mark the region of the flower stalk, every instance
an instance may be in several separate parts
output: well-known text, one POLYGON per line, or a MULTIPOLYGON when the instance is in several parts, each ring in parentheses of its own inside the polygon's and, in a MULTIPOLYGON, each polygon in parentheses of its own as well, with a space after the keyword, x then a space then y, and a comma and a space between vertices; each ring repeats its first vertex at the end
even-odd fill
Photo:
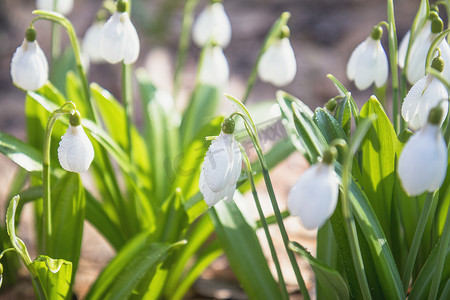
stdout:
POLYGON ((52 234, 53 233, 52 226, 51 199, 50 176, 50 151, 51 135, 53 127, 56 121, 61 115, 66 114, 73 114, 76 110, 76 105, 72 102, 67 102, 51 113, 48 120, 44 137, 43 156, 43 217, 44 225, 43 223, 44 233, 44 252, 48 254, 51 248, 52 234))

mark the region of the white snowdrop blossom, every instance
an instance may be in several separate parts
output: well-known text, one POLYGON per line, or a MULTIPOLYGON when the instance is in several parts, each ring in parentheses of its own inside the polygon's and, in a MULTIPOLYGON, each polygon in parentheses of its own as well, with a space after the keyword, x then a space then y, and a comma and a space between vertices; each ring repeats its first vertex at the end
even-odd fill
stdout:
POLYGON ((438 124, 432 124, 428 123, 422 129, 409 139, 404 147, 399 159, 398 168, 398 173, 404 190, 411 196, 416 196, 421 194, 426 191, 433 192, 441 186, 446 176, 447 162, 447 148, 438 124))
POLYGON ((199 72, 198 78, 199 82, 204 84, 211 85, 216 87, 223 88, 227 85, 229 77, 229 68, 227 60, 220 46, 212 46, 205 49, 199 72))
MULTIPOLYGON (((434 13, 433 13, 412 43, 410 50, 408 61, 408 65, 406 69, 406 76, 409 83, 414 84, 419 80, 425 76, 425 67, 427 54, 432 43, 437 36, 442 30, 442 20, 434 13)), ((450 81, 450 55, 450 47, 446 39, 443 39, 441 43, 437 46, 440 51, 440 55, 447 67, 444 67, 443 76, 450 81)), ((409 43, 410 33, 404 36, 405 37, 400 46, 399 51, 399 66, 404 68, 408 43, 409 43)))
POLYGON ((383 86, 386 82, 388 78, 388 64, 387 57, 380 40, 382 33, 381 27, 377 26, 373 30, 371 36, 357 46, 351 55, 347 65, 347 77, 354 82, 356 86, 359 90, 363 90, 369 88, 374 82, 377 87, 383 86))
POLYGON ((300 221, 306 229, 313 229, 322 226, 332 215, 336 207, 339 193, 338 180, 332 163, 328 164, 323 161, 317 164, 312 166, 302 174, 291 190, 288 197, 288 207, 291 215, 300 217, 300 221))
POLYGON ((81 173, 87 171, 94 157, 94 150, 92 144, 84 131, 83 127, 80 125, 75 126, 69 125, 69 126, 65 134, 63 135, 59 144, 58 153, 58 157, 61 167, 66 170, 72 172, 81 173))
POLYGON ((223 48, 227 47, 231 39, 231 25, 227 15, 221 2, 215 2, 205 7, 203 11, 200 13, 193 26, 193 39, 196 45, 200 47, 205 46, 207 42, 211 39, 216 43, 223 48))
POLYGON ((101 34, 103 26, 102 22, 95 22, 88 28, 84 36, 82 44, 82 52, 88 55, 90 61, 94 63, 98 63, 104 60, 99 51, 101 34))
POLYGON ((72 11, 73 7, 73 0, 57 0, 57 2, 56 9, 54 10, 54 0, 37 0, 36 3, 37 9, 44 10, 52 10, 56 11, 64 15, 68 14, 72 11))
POLYGON ((199 182, 200 191, 202 192, 205 202, 209 207, 213 206, 221 200, 231 201, 233 197, 236 188, 236 184, 241 172, 242 159, 240 150, 238 145, 234 138, 233 134, 227 134, 222 131, 217 139, 213 140, 206 154, 202 167, 199 182))
POLYGON ((268 82, 276 86, 284 86, 292 82, 295 77, 297 69, 297 64, 294 52, 288 37, 284 37, 273 42, 264 53, 261 58, 258 67, 258 75, 262 81, 268 82))
MULTIPOLYGON (((446 87, 436 78, 429 74, 415 83, 403 101, 401 112, 403 117, 408 124, 409 128, 413 130, 418 130, 426 124, 429 112, 434 107, 440 102, 445 116, 448 111, 448 102, 443 100, 448 99, 448 93, 446 87)), ((443 117, 440 124, 444 121, 443 117)))
MULTIPOLYGON (((48 64, 45 55, 34 38, 29 38, 33 41, 29 41, 26 37, 21 45, 21 46, 16 49, 11 62, 11 75, 13 83, 24 90, 35 90, 43 86, 47 82, 48 76, 48 64)), ((26 32, 30 30, 34 31, 34 29, 30 29, 26 32)), ((34 36, 35 38, 35 31, 34 36)))
POLYGON ((127 12, 115 12, 104 25, 100 34, 99 51, 101 56, 108 62, 114 64, 122 61, 126 64, 134 63, 137 59, 140 51, 140 42, 135 28, 131 21, 127 12))

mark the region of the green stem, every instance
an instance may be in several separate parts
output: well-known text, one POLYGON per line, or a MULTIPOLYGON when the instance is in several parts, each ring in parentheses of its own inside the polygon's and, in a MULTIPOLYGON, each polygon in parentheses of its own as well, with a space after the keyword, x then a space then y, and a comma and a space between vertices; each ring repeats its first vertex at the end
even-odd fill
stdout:
POLYGON ((433 193, 428 193, 421 213, 419 219, 413 239, 413 241, 408 255, 402 280, 404 290, 405 294, 409 286, 410 281, 412 273, 415 263, 418 251, 419 251, 420 244, 430 213, 432 207, 435 207, 434 203, 438 200, 437 196, 435 197, 433 193))
POLYGON ((174 82, 173 89, 173 100, 177 98, 181 85, 182 72, 188 52, 190 37, 191 28, 193 23, 193 12, 199 0, 188 0, 184 8, 181 35, 180 34, 179 44, 175 66, 174 82))
POLYGON ((286 25, 290 17, 290 12, 283 12, 271 28, 264 41, 261 47, 256 61, 251 70, 250 75, 248 79, 244 95, 241 102, 246 103, 255 83, 257 76, 257 71, 259 62, 262 56, 274 39, 278 34, 282 26, 286 25))
POLYGON ((59 116, 63 114, 72 114, 76 108, 73 102, 66 102, 61 108, 57 109, 50 114, 47 124, 44 138, 43 153, 43 208, 44 248, 44 252, 49 255, 51 255, 50 250, 51 252, 52 230, 51 195, 50 178, 50 153, 51 135, 53 127, 55 123, 59 116))
POLYGON ((396 133, 398 133, 400 128, 400 123, 399 106, 401 102, 399 98, 399 88, 398 65, 398 53, 396 27, 395 23, 394 8, 393 0, 388 0, 388 12, 389 34, 389 54, 392 83, 393 115, 393 122, 396 133))
POLYGON ((65 28, 70 40, 73 50, 76 63, 77 72, 81 80, 84 99, 87 107, 88 118, 92 120, 97 123, 98 118, 92 102, 90 95, 90 91, 87 76, 82 62, 81 49, 77 38, 76 33, 71 22, 66 18, 60 14, 55 14, 54 12, 46 11, 36 10, 32 13, 38 15, 32 22, 33 23, 37 20, 42 19, 51 21, 59 24, 65 28))
POLYGON ((239 146, 243 155, 244 161, 247 167, 247 172, 251 187, 252 193, 258 212, 262 226, 268 242, 272 258, 274 262, 276 269, 279 282, 279 287, 282 293, 284 299, 289 299, 289 298, 281 268, 274 245, 271 237, 266 218, 265 218, 259 199, 255 185, 254 179, 252 173, 251 164, 247 155, 244 148, 239 143, 239 146))
POLYGON ((128 142, 127 147, 128 154, 130 158, 130 163, 132 166, 132 133, 131 133, 133 114, 133 103, 132 84, 131 69, 132 65, 127 65, 129 64, 122 63, 122 94, 123 102, 125 113, 125 119, 127 139, 128 142))
POLYGON ((369 288, 366 276, 364 269, 364 265, 359 245, 357 233, 356 226, 351 210, 349 196, 349 191, 351 171, 354 154, 351 148, 347 153, 344 164, 342 175, 342 185, 343 189, 342 206, 343 217, 345 222, 345 229, 348 239, 350 246, 351 253, 361 291, 364 299, 371 299, 370 288, 369 288))
MULTIPOLYGON (((438 255, 438 259, 437 261, 429 296, 428 299, 431 300, 436 299, 438 294, 439 288, 445 261, 450 238, 450 212, 447 211, 447 213, 444 228, 441 236, 438 255)), ((448 192, 446 199, 450 194, 448 192)))

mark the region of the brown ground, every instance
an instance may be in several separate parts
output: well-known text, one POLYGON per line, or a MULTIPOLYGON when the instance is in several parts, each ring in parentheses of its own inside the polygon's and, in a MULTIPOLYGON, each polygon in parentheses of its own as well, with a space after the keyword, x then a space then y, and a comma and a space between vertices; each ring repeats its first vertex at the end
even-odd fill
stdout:
MULTIPOLYGON (((359 92, 348 83, 345 74, 346 63, 353 48, 369 34, 373 25, 386 18, 386 1, 378 0, 268 0, 264 1, 250 0, 242 1, 224 1, 233 27, 232 42, 225 52, 230 64, 231 78, 228 93, 240 97, 243 93, 245 82, 265 34, 280 13, 287 10, 293 13, 290 22, 292 44, 298 61, 298 71, 295 81, 284 89, 288 92, 294 94, 313 108, 324 104, 326 100, 336 95, 335 87, 326 79, 326 74, 332 73, 353 91, 353 95, 360 103, 368 99, 370 92, 359 92)), ((23 38, 23 34, 31 19, 31 12, 34 7, 34 0, 1 0, 0 5, 0 67, 2 71, 0 75, 0 130, 20 138, 25 139, 23 109, 24 95, 10 84, 9 65, 12 54, 23 38)), ((181 19, 182 10, 178 4, 171 18, 166 18, 168 26, 164 38, 157 39, 148 35, 153 27, 139 19, 135 22, 142 40, 141 44, 143 48, 137 66, 146 67, 153 76, 157 85, 169 90, 181 19), (144 32, 143 27, 151 29, 144 32)), ((81 299, 101 269, 114 254, 110 248, 90 225, 86 223, 79 272, 76 280, 75 290, 81 299)), ((223 257, 215 263, 194 286, 192 297, 244 299, 245 296, 232 279, 226 261, 223 257)), ((280 205, 284 208, 289 189, 307 165, 299 154, 294 154, 271 172, 280 205)), ((74 12, 69 16, 80 35, 87 29, 101 1, 76 0, 74 12)), ((120 95, 119 76, 117 66, 101 65, 92 67, 91 80, 98 82, 116 95, 120 95)), ((400 0, 395 2, 396 7, 397 29, 400 37, 406 31, 412 20, 419 1, 400 0)), ((0 155, 0 214, 4 217, 4 205, 16 166, 4 157, 0 155)), ((304 231, 296 219, 288 218, 286 222, 293 240, 298 241, 315 253, 315 232, 304 231)), ((194 47, 187 61, 184 89, 179 104, 186 98, 192 85, 199 50, 194 47)), ((34 296, 27 280, 23 279, 14 291, 0 295, 0 299, 30 299, 34 296)), ((147 20, 156 20, 163 1, 135 1, 133 5, 142 5, 141 16, 146 16, 147 20)), ((258 81, 249 102, 274 98, 276 87, 258 81)), ((28 216, 32 215, 29 210, 24 210, 20 235, 27 245, 33 245, 33 233, 32 222, 28 216)), ((49 54, 49 25, 39 21, 37 27, 39 41, 45 52, 49 54)), ((300 263, 309 287, 313 288, 313 274, 302 260, 300 263)), ((281 257, 288 283, 295 283, 287 258, 281 257)), ((268 214, 272 214, 268 198, 261 184, 261 199, 268 214)), ((275 235, 279 252, 283 252, 281 238, 275 235)), ((229 105, 223 104, 222 112, 231 111, 229 105)), ((265 246, 264 235, 260 232, 261 241, 265 246)), ((252 207, 251 197, 247 197, 248 205, 252 207)), ((387 46, 385 33, 383 44, 387 46)), ((267 247, 265 256, 270 256, 267 247)), ((276 228, 270 229, 276 234, 276 228)))

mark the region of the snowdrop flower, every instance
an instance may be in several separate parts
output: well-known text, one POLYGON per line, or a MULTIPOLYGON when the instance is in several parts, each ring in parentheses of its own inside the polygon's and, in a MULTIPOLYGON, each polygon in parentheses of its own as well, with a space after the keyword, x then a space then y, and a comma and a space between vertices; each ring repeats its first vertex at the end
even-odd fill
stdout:
POLYGON ((92 145, 81 125, 81 116, 77 110, 70 118, 69 126, 66 132, 62 137, 58 149, 58 157, 61 167, 67 171, 79 173, 87 171, 94 157, 94 150, 92 145))
POLYGON ((48 64, 45 55, 39 46, 36 40, 36 31, 31 27, 26 30, 26 36, 21 46, 16 49, 11 62, 11 75, 13 83, 24 90, 35 90, 43 86, 46 82, 48 78, 48 64))
POLYGON ((443 117, 443 111, 441 107, 437 106, 430 111, 428 122, 422 129, 409 139, 404 147, 399 159, 398 172, 404 190, 411 196, 416 196, 421 194, 426 191, 433 192, 441 186, 446 176, 447 162, 447 149, 444 139, 440 130, 440 124, 443 117))
POLYGON ((55 8, 54 10, 54 1, 56 0, 37 0, 36 3, 37 9, 44 10, 53 10, 58 12, 64 15, 68 14, 72 11, 73 7, 73 0, 57 0, 56 10, 55 8))
POLYGON ((240 150, 238 145, 234 138, 233 134, 235 125, 233 120, 230 118, 224 121, 222 125, 222 130, 217 139, 213 140, 206 154, 201 171, 199 183, 200 190, 204 197, 205 202, 209 207, 213 206, 222 199, 229 201, 232 200, 236 188, 236 184, 241 172, 242 159, 240 150))
MULTIPOLYGON (((402 108, 402 115, 412 130, 417 130, 425 125, 427 121, 428 115, 431 109, 440 103, 445 117, 447 115, 448 107, 448 101, 441 101, 449 98, 446 87, 436 78, 429 74, 415 83, 403 101, 402 108)), ((444 66, 443 60, 439 57, 433 59, 432 67, 442 73, 444 66)), ((441 119, 439 124, 443 124, 444 118, 441 119)))
POLYGON ((103 26, 102 22, 96 21, 88 28, 84 36, 82 44, 82 52, 88 55, 90 61, 94 63, 98 63, 104 60, 99 51, 101 34, 103 26))
MULTIPOLYGON (((415 39, 411 47, 408 60, 408 65, 406 69, 406 76, 410 84, 414 84, 424 76, 425 76, 425 72, 426 66, 425 66, 427 54, 432 43, 437 36, 443 29, 443 23, 436 12, 431 12, 429 18, 415 39)), ((450 66, 450 47, 445 39, 437 46, 440 48, 441 56, 446 65, 450 66)), ((406 58, 407 46, 401 45, 404 49, 399 55, 399 59, 403 59, 403 65, 406 58)), ((450 80, 450 68, 444 68, 443 76, 450 80)))
POLYGON ((205 49, 202 60, 198 77, 198 81, 203 84, 210 85, 221 88, 225 87, 227 85, 229 77, 229 68, 227 60, 225 56, 221 47, 216 45, 212 45, 212 46, 205 49))
POLYGON ((140 42, 135 28, 130 19, 126 8, 129 2, 125 0, 119 0, 117 3, 117 12, 114 13, 105 24, 102 29, 100 34, 99 51, 101 56, 108 62, 114 64, 122 61, 126 64, 134 63, 138 58, 140 50, 140 42))
POLYGON ((272 43, 263 54, 258 65, 258 74, 262 81, 269 82, 276 86, 284 86, 292 82, 295 77, 297 69, 297 65, 295 55, 289 40, 290 32, 288 26, 283 26, 280 38, 272 43))
POLYGON ((214 40, 217 44, 223 48, 227 47, 231 39, 231 25, 223 6, 222 0, 212 0, 210 4, 200 13, 193 26, 193 39, 196 45, 200 47, 204 47, 210 39, 214 40))
POLYGON ((334 170, 333 161, 336 154, 336 149, 332 148, 324 152, 322 161, 306 170, 291 190, 288 197, 288 207, 291 215, 300 217, 301 222, 306 229, 313 229, 322 226, 334 212, 337 203, 339 190, 338 185, 338 180, 334 170))
POLYGON ((350 80, 355 82, 356 87, 360 90, 368 89, 374 82, 377 87, 383 86, 386 82, 388 78, 388 61, 380 40, 383 32, 382 27, 377 25, 372 30, 371 36, 357 46, 351 55, 347 67, 347 75, 350 80))

